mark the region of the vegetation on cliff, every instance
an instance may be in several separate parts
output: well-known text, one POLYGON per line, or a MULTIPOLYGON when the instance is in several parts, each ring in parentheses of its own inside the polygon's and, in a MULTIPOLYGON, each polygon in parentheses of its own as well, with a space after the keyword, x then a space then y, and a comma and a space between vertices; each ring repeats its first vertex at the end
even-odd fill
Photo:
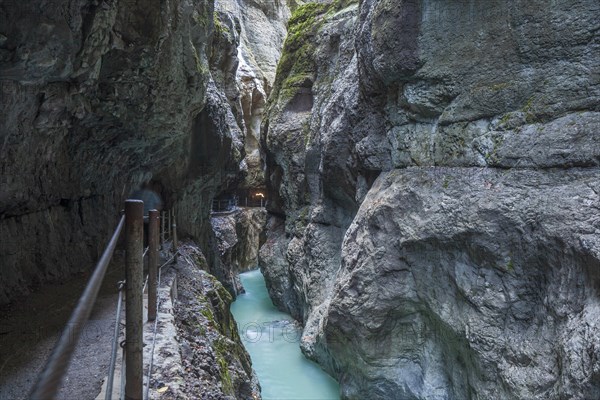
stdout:
POLYGON ((309 2, 296 8, 288 22, 288 33, 277 69, 277 73, 271 101, 282 104, 293 98, 300 88, 307 88, 311 86, 315 79, 317 68, 315 61, 316 37, 319 30, 329 17, 333 15, 338 11, 356 2, 356 0, 337 0, 330 4, 309 2))

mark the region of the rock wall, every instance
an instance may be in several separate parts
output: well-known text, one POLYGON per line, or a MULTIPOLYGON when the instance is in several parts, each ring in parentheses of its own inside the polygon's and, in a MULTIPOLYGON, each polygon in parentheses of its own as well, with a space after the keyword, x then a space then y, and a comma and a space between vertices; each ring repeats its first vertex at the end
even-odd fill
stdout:
POLYGON ((259 146, 260 128, 265 110, 266 101, 275 79, 276 68, 287 31, 286 24, 290 14, 289 4, 284 0, 261 0, 257 1, 239 0, 216 2, 217 28, 227 40, 237 45, 228 47, 228 51, 224 52, 222 46, 213 52, 228 72, 223 78, 223 84, 245 138, 244 145, 246 154, 242 166, 245 178, 238 186, 239 189, 250 189, 265 186, 264 167, 259 146))
POLYGON ((177 273, 177 300, 174 309, 179 351, 181 355, 181 367, 177 370, 161 371, 157 380, 162 380, 162 384, 169 387, 169 391, 159 394, 157 398, 176 399, 195 399, 201 394, 204 399, 260 399, 260 386, 252 368, 251 360, 241 341, 235 321, 228 310, 233 298, 218 280, 204 271, 208 266, 206 260, 199 249, 195 244, 187 243, 182 246, 182 257, 178 260, 177 273), (173 371, 178 371, 177 375, 173 376, 173 371))
POLYGON ((237 174, 238 164, 243 157, 243 143, 238 133, 225 124, 227 112, 222 110, 224 96, 213 87, 208 60, 214 25, 212 2, 199 1, 141 2, 127 0, 92 2, 77 0, 57 0, 51 5, 38 2, 4 2, 0 7, 0 96, 3 108, 0 118, 0 303, 4 303, 42 282, 64 278, 74 271, 92 266, 117 222, 122 203, 140 184, 150 181, 163 197, 166 207, 176 209, 181 233, 199 237, 209 228, 208 217, 211 198, 227 180, 237 174))
POLYGON ((259 250, 264 241, 264 237, 263 232, 265 228, 267 215, 266 210, 259 208, 239 208, 233 212, 220 214, 213 214, 211 221, 212 226, 217 238, 221 259, 224 264, 229 266, 228 269, 234 274, 255 269, 258 267, 258 258, 259 250))
MULTIPOLYGON (((287 3, 283 1, 260 2, 243 0, 216 2, 214 17, 215 33, 209 57, 211 74, 215 82, 215 95, 222 96, 215 105, 211 105, 209 95, 208 113, 204 121, 216 132, 214 138, 209 138, 206 143, 217 143, 220 137, 234 137, 235 148, 244 157, 239 165, 228 162, 226 156, 215 147, 207 149, 206 154, 214 157, 215 163, 212 174, 228 184, 221 184, 221 192, 230 195, 236 191, 264 187, 265 183, 263 159, 259 147, 260 127, 265 109, 266 99, 271 89, 275 75, 275 70, 286 33, 286 24, 290 11, 287 3), (236 178, 231 180, 239 168, 241 172, 236 178)), ((199 196, 197 192, 204 190, 206 183, 197 181, 189 190, 191 195, 186 197, 193 200, 186 202, 186 222, 196 237, 202 236, 203 249, 209 262, 211 273, 218 277, 232 294, 242 289, 240 282, 235 279, 237 273, 257 264, 258 242, 264 221, 263 213, 246 210, 236 216, 236 220, 217 219, 211 228, 207 230, 208 214, 194 212, 203 205, 211 204, 212 196, 199 196)))
POLYGON ((366 0, 359 3, 308 4, 294 11, 263 129, 262 143, 267 156, 270 222, 260 261, 274 302, 304 322, 303 349, 339 379, 343 398, 463 398, 584 399, 600 397, 600 325, 600 244, 599 195, 600 153, 599 5, 593 1, 446 2, 430 0, 366 0))

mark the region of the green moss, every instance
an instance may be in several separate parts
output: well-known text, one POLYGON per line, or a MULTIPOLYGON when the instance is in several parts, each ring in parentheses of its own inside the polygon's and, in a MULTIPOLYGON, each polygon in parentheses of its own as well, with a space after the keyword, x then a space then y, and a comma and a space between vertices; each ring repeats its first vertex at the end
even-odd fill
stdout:
POLYGON ((207 27, 209 23, 209 19, 208 15, 202 14, 195 11, 192 16, 192 17, 197 24, 201 26, 206 28, 207 27))
POLYGON ((192 48, 192 50, 194 57, 197 71, 201 74, 204 75, 208 75, 209 73, 209 69, 207 63, 203 63, 199 55, 197 50, 192 42, 193 41, 190 41, 190 45, 192 48))
POLYGON ((212 344, 217 353, 223 355, 231 352, 230 346, 228 344, 223 338, 217 338, 212 344))
POLYGON ((204 256, 200 253, 193 253, 192 252, 191 257, 194 262, 201 270, 208 271, 208 265, 206 260, 204 256))
POLYGON ((330 4, 309 2, 296 8, 288 22, 288 32, 278 66, 272 99, 279 103, 285 103, 294 97, 298 90, 307 80, 314 81, 317 69, 315 62, 316 41, 315 37, 321 27, 326 21, 327 17, 349 5, 356 2, 356 0, 337 0, 330 4))
POLYGON ((504 136, 500 135, 495 135, 492 137, 493 143, 493 147, 491 151, 485 155, 486 162, 489 164, 494 164, 498 162, 499 160, 498 151, 501 145, 503 144, 504 140, 504 136))
POLYGON ((524 105, 522 109, 523 112, 530 112, 532 109, 534 101, 534 96, 531 96, 524 105))
POLYGON ((507 82, 503 82, 503 83, 492 84, 490 87, 490 89, 494 91, 499 91, 507 88, 511 85, 507 82))
POLYGON ((225 338, 220 337, 212 342, 212 346, 215 352, 216 358, 220 373, 220 376, 224 393, 232 395, 234 394, 234 387, 232 378, 228 368, 229 366, 227 359, 233 356, 240 358, 236 346, 232 346, 225 338))
POLYGON ((219 35, 227 37, 229 39, 231 36, 231 32, 229 28, 221 21, 217 12, 214 12, 213 19, 214 26, 216 35, 219 35))
POLYGON ((309 2, 297 8, 292 15, 288 22, 288 39, 297 37, 297 34, 306 30, 314 25, 315 18, 326 11, 331 6, 324 3, 309 2))
POLYGON ((217 362, 219 367, 220 375, 223 391, 225 394, 232 395, 234 394, 234 390, 233 381, 230 373, 228 368, 228 364, 224 357, 220 354, 217 354, 217 362))
POLYGON ((287 77, 284 81, 283 83, 284 87, 302 87, 307 81, 312 79, 312 75, 307 73, 299 73, 299 74, 287 77))
POLYGON ((538 119, 534 110, 533 106, 535 101, 534 96, 531 96, 524 105, 522 109, 522 110, 525 114, 525 119, 526 123, 531 124, 538 122, 538 119))
POLYGON ((509 261, 507 263, 506 268, 509 272, 513 272, 514 270, 514 264, 512 258, 509 258, 509 261))
POLYGON ((334 13, 341 10, 354 4, 358 4, 359 0, 336 0, 331 3, 330 12, 334 13))
POLYGON ((221 304, 225 307, 227 307, 233 300, 232 296, 231 295, 224 286, 217 281, 216 287, 217 291, 218 294, 221 300, 221 304))
POLYGON ((202 324, 197 322, 196 327, 202 336, 206 336, 207 331, 206 327, 202 324))
POLYGON ((214 316, 212 312, 209 308, 204 308, 199 312, 205 317, 213 324, 215 324, 214 316))
POLYGON ((305 206, 299 212, 295 221, 295 229, 296 233, 300 234, 301 233, 305 230, 307 226, 309 221, 308 217, 309 215, 310 208, 309 206, 305 206))
POLYGON ((502 125, 506 125, 510 120, 512 115, 510 114, 512 113, 507 113, 501 118, 500 123, 502 125))
POLYGON ((449 176, 445 176, 443 183, 443 188, 446 189, 449 187, 449 182, 450 184, 451 178, 449 176))

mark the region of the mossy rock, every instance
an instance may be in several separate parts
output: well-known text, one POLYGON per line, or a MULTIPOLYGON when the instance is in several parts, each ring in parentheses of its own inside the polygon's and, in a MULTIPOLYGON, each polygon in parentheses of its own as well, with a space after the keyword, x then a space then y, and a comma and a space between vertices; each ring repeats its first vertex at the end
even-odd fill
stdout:
POLYGON ((356 2, 356 0, 337 0, 330 4, 310 2, 296 8, 288 22, 288 32, 278 66, 271 100, 283 105, 293 98, 300 88, 311 87, 316 77, 317 67, 315 62, 316 36, 327 19, 338 11, 356 2))

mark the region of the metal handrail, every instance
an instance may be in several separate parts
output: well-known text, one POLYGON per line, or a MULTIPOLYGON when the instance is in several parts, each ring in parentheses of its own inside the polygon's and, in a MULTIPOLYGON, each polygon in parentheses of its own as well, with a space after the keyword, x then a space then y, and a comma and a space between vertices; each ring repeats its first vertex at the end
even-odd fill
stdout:
MULTIPOLYGON (((38 380, 32 390, 30 398, 35 400, 42 399, 54 399, 58 391, 84 327, 90 315, 97 298, 98 294, 121 233, 125 227, 126 219, 125 214, 120 220, 108 244, 96 266, 80 299, 44 368, 38 377, 38 380)), ((112 391, 114 384, 114 373, 116 361, 116 356, 120 331, 120 316, 122 308, 125 280, 119 283, 119 298, 118 298, 114 333, 105 398, 108 400, 112 398, 112 391)), ((158 278, 160 283, 160 272, 164 266, 177 257, 177 241, 175 217, 169 210, 169 223, 166 230, 164 212, 162 219, 162 242, 169 236, 173 241, 173 258, 158 269, 158 278), (174 220, 171 226, 171 216, 174 220)), ((123 374, 125 368, 121 368, 121 394, 123 394, 125 380, 123 374)), ((142 259, 146 256, 149 246, 143 250, 142 259)), ((125 351, 123 347, 123 363, 125 359, 125 351)), ((156 333, 156 321, 155 323, 154 336, 156 333)), ((152 359, 150 365, 150 374, 152 367, 152 359)), ((149 388, 147 385, 146 390, 146 396, 149 388)))
POLYGON ((72 314, 68 323, 37 381, 31 393, 31 399, 53 399, 56 395, 73 353, 76 345, 83 331, 83 326, 88 320, 97 297, 103 280, 125 222, 125 217, 122 216, 117 227, 95 269, 75 309, 72 314))

